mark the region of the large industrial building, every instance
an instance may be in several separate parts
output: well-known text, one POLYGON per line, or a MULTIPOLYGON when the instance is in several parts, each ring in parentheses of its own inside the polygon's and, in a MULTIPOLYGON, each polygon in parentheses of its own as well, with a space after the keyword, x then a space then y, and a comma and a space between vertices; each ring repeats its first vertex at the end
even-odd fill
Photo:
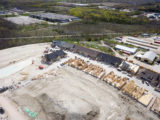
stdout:
POLYGON ((59 14, 53 13, 41 13, 37 14, 33 14, 29 16, 35 18, 48 21, 53 22, 66 23, 72 21, 81 20, 77 17, 66 15, 59 14))
POLYGON ((137 50, 137 48, 132 48, 121 45, 116 45, 115 48, 117 50, 123 51, 124 53, 129 54, 135 54, 137 50))
POLYGON ((140 54, 136 55, 136 58, 144 62, 146 62, 150 64, 151 64, 155 61, 157 54, 151 51, 147 51, 149 52, 144 53, 144 55, 140 54))

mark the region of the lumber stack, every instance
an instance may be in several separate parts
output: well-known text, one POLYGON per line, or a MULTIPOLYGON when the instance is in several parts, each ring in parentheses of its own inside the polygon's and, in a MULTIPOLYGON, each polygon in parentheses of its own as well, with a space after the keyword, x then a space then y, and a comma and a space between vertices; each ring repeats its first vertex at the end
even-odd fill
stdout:
POLYGON ((98 78, 115 87, 121 90, 122 92, 122 93, 126 94, 131 97, 135 99, 139 102, 145 106, 149 108, 156 113, 160 114, 160 98, 157 97, 157 98, 145 89, 141 87, 140 87, 132 80, 127 79, 129 78, 119 76, 117 75, 112 71, 110 73, 106 74, 106 71, 104 69, 97 65, 89 64, 83 60, 81 59, 76 58, 74 59, 70 59, 66 62, 63 64, 68 64, 70 66, 78 69, 81 70, 86 73, 98 78), (152 99, 155 98, 157 99, 152 99))
POLYGON ((75 58, 76 59, 70 59, 66 62, 63 64, 67 64, 72 67, 76 68, 85 72, 93 76, 98 78, 102 78, 105 74, 105 70, 102 68, 96 65, 86 63, 84 60, 75 58))
POLYGON ((128 79, 128 78, 125 77, 123 78, 119 76, 115 75, 113 71, 111 71, 111 72, 102 78, 102 80, 106 82, 119 89, 120 89, 127 83, 128 79))

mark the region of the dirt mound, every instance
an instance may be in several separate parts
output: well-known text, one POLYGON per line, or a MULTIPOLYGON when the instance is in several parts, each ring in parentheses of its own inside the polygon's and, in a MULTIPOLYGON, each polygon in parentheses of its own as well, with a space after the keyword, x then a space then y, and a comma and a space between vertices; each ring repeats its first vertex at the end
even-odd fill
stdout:
MULTIPOLYGON (((96 107, 93 107, 93 110, 87 113, 88 114, 74 113, 69 113, 67 110, 67 109, 61 107, 61 105, 54 103, 56 102, 47 95, 48 94, 43 93, 36 97, 33 97, 27 94, 20 95, 12 98, 21 108, 25 113, 25 108, 27 108, 33 112, 36 113, 38 113, 37 118, 39 120, 95 120, 94 118, 98 115, 99 111, 96 107)), ((26 114, 27 116, 27 113, 26 114)))
POLYGON ((47 120, 65 120, 65 115, 66 113, 64 108, 61 108, 61 106, 57 104, 50 98, 49 97, 47 94, 41 94, 41 95, 37 97, 37 101, 41 104, 41 107, 43 111, 46 115, 47 116, 47 120))

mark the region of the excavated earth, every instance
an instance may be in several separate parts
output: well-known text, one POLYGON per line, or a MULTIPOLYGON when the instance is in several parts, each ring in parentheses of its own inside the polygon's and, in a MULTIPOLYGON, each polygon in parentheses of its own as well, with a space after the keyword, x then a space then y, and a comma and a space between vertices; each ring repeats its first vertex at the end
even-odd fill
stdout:
POLYGON ((128 97, 128 96, 124 95, 118 90, 98 79, 81 71, 75 69, 68 66, 64 66, 55 72, 54 70, 47 73, 41 78, 35 80, 27 86, 20 88, 16 90, 11 94, 9 92, 9 97, 19 106, 22 111, 27 115, 23 109, 27 108, 35 113, 38 113, 37 120, 159 120, 157 116, 148 110, 147 108, 128 97))

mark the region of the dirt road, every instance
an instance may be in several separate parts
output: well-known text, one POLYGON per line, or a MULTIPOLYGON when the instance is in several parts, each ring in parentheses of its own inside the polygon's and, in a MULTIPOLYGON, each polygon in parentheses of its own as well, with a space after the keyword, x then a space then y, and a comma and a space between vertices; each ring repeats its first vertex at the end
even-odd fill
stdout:
POLYGON ((17 72, 21 70, 27 66, 28 66, 32 63, 32 59, 34 58, 30 58, 26 60, 12 65, 8 66, 4 68, 0 69, 0 78, 2 78, 8 76, 17 72))
POLYGON ((28 119, 26 118, 28 117, 25 117, 22 113, 18 112, 16 108, 11 102, 9 99, 3 96, 0 96, 0 106, 2 106, 4 108, 8 115, 9 119, 10 120, 30 120, 28 119))

